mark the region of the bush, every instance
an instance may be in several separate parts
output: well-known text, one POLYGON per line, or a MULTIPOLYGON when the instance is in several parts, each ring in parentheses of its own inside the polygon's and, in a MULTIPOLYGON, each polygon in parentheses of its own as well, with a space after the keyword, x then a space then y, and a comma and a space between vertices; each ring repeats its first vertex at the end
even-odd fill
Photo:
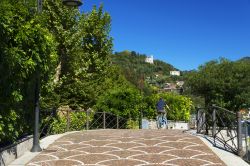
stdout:
POLYGON ((23 119, 19 112, 11 109, 9 110, 0 110, 2 111, 0 114, 0 147, 10 144, 14 143, 17 139, 21 137, 25 134, 27 134, 27 127, 25 123, 23 123, 23 119))
POLYGON ((70 130, 83 130, 85 127, 86 122, 87 118, 87 117, 85 112, 74 112, 70 114, 70 130))
MULTIPOLYGON (((67 116, 62 114, 61 115, 57 114, 55 118, 54 116, 51 120, 50 116, 43 120, 43 126, 44 126, 48 125, 47 130, 48 133, 46 134, 55 134, 64 133, 67 129, 67 116)), ((71 111, 69 117, 70 115, 69 130, 70 131, 82 130, 85 128, 86 120, 87 120, 86 113, 84 112, 77 112, 71 111)))
POLYGON ((190 98, 181 95, 170 93, 159 94, 165 100, 168 105, 170 109, 166 109, 167 111, 167 118, 171 120, 180 121, 189 121, 190 117, 190 114, 192 106, 192 102, 190 98))
POLYGON ((129 119, 127 122, 126 128, 131 129, 139 129, 139 124, 138 120, 135 120, 129 119))
POLYGON ((141 96, 139 91, 133 88, 122 88, 118 89, 114 89, 112 90, 100 97, 95 106, 96 111, 104 112, 102 111, 113 113, 113 114, 118 115, 125 118, 129 118, 136 119, 138 118, 140 114, 139 112, 142 107, 142 96, 141 96))
POLYGON ((161 96, 162 97, 170 108, 169 111, 166 107, 167 114, 167 118, 171 120, 180 121, 189 121, 190 117, 190 113, 192 106, 192 102, 190 98, 180 95, 173 93, 162 93, 158 94, 154 94, 145 98, 144 101, 144 102, 146 105, 145 109, 143 111, 143 116, 149 119, 155 119, 157 113, 156 110, 156 104, 159 100, 161 96))
POLYGON ((55 134, 64 133, 66 131, 67 125, 67 121, 66 117, 55 117, 57 118, 53 118, 52 123, 50 125, 50 134, 55 134))

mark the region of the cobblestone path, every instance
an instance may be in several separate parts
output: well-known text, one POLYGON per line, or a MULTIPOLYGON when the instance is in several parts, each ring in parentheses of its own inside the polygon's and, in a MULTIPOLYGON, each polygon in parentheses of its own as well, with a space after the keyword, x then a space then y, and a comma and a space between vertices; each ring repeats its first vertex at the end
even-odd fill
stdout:
POLYGON ((92 131, 86 131, 73 133, 60 138, 28 163, 28 166, 64 166, 73 165, 118 166, 131 166, 135 165, 140 166, 198 166, 226 166, 199 138, 176 130, 94 130, 92 131))

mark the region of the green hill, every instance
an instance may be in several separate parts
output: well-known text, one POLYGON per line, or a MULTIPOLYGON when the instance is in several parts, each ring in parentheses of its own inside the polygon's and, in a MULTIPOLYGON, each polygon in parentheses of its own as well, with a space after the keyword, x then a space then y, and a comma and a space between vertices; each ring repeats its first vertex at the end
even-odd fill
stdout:
POLYGON ((245 61, 250 62, 250 57, 246 56, 248 57, 244 57, 237 61, 245 61))
POLYGON ((175 70, 179 70, 172 66, 172 65, 159 60, 154 60, 154 63, 152 64, 145 62, 145 60, 147 56, 145 54, 141 54, 137 53, 134 51, 124 51, 122 52, 117 52, 113 55, 112 56, 112 63, 119 66, 122 70, 126 78, 140 89, 144 88, 145 87, 145 83, 148 84, 154 85, 160 87, 166 82, 173 82, 177 78, 170 76, 170 71, 175 70))

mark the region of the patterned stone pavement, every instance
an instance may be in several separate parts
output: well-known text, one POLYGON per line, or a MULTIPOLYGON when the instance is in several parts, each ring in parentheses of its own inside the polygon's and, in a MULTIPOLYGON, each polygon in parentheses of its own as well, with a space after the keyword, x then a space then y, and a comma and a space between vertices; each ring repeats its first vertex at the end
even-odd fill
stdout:
POLYGON ((93 130, 91 131, 86 131, 73 133, 60 138, 39 154, 26 165, 31 166, 67 166, 72 165, 105 166, 169 166, 226 166, 199 138, 177 130, 93 130))

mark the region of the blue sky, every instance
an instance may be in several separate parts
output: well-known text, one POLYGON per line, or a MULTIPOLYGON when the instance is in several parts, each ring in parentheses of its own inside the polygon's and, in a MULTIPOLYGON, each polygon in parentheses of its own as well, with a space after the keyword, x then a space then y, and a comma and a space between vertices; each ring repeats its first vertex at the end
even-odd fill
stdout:
POLYGON ((250 56, 250 0, 83 0, 83 5, 80 10, 90 11, 93 5, 99 6, 102 2, 104 5, 104 10, 108 12, 112 18, 112 26, 111 35, 114 39, 114 51, 118 51, 129 50, 148 55, 154 55, 154 58, 171 64, 175 67, 181 70, 189 70, 194 69, 208 61, 224 57, 230 60, 236 60, 246 56, 250 56))

